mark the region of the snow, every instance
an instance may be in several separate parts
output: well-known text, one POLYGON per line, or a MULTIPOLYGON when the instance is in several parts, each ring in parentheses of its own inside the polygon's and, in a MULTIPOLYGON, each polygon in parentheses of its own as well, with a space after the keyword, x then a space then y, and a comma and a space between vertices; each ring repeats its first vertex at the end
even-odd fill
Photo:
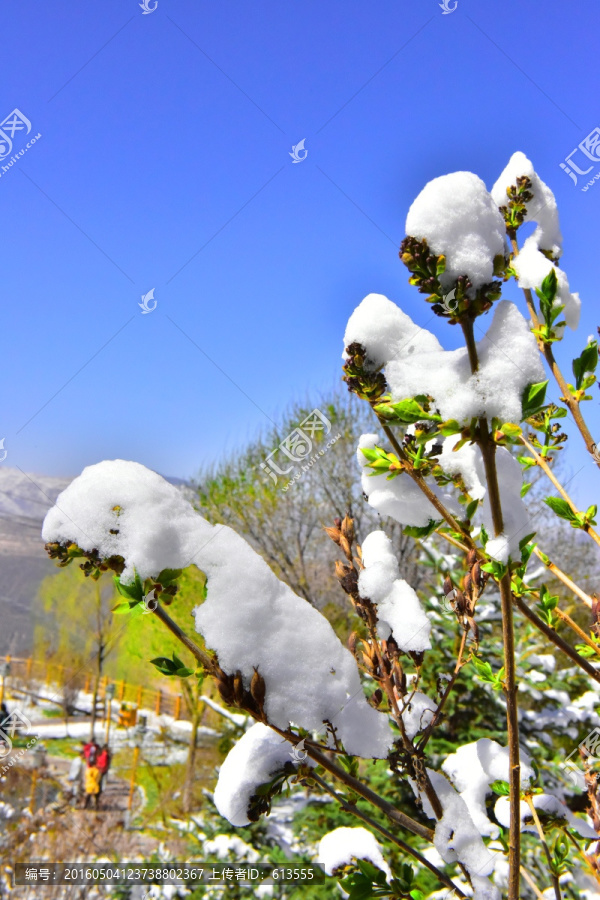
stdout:
MULTIPOLYGON (((366 434, 359 439, 357 458, 362 470, 361 483, 362 489, 367 496, 369 504, 381 514, 389 516, 404 525, 426 526, 431 521, 441 521, 440 514, 408 475, 402 474, 388 480, 386 474, 371 474, 372 470, 367 467, 368 461, 362 452, 362 448, 372 448, 382 445, 378 434, 366 434)), ((460 513, 460 508, 450 494, 439 489, 433 484, 432 489, 450 511, 460 513)))
POLYGON ((524 222, 536 222, 538 227, 534 233, 537 246, 541 249, 550 251, 555 258, 560 257, 562 250, 562 235, 560 230, 558 212, 555 198, 553 193, 537 174, 530 160, 521 151, 517 151, 511 157, 507 165, 492 188, 491 194, 498 207, 507 205, 508 201, 507 190, 511 185, 516 185, 518 177, 527 176, 532 182, 531 192, 534 199, 529 203, 524 222))
MULTIPOLYGON (((533 806, 542 813, 546 813, 566 820, 569 826, 585 839, 596 840, 600 837, 596 832, 585 820, 574 815, 571 811, 560 799, 549 793, 533 794, 533 806)), ((500 797, 495 805, 494 812, 497 819, 503 827, 509 827, 510 821, 510 800, 506 797, 500 797)), ((520 815, 522 823, 521 831, 531 832, 537 834, 537 828, 533 822, 531 811, 527 802, 523 800, 520 803, 520 815), (524 820, 528 818, 532 820, 532 824, 526 826, 524 820)))
POLYGON ((437 704, 423 693, 417 691, 408 697, 409 703, 402 713, 402 718, 408 738, 412 740, 419 732, 424 731, 433 718, 433 714, 437 708, 437 704))
POLYGON ((394 582, 399 576, 399 569, 397 559, 393 552, 391 541, 383 531, 377 530, 367 535, 362 544, 362 560, 365 567, 360 573, 358 583, 360 595, 377 603, 383 601, 392 589, 394 582))
POLYGON ((416 352, 434 352, 442 349, 437 339, 432 333, 417 326, 397 305, 381 294, 370 293, 355 310, 348 321, 344 338, 344 348, 357 341, 367 350, 367 361, 377 369, 402 352, 409 356, 416 352))
POLYGON ((205 842, 203 849, 209 855, 213 855, 220 860, 226 860, 231 854, 237 860, 251 863, 255 863, 259 860, 260 856, 252 847, 236 835, 218 834, 212 839, 205 842))
POLYGON ((255 723, 240 739, 230 751, 221 766, 214 794, 214 802, 220 814, 235 826, 244 826, 250 823, 247 813, 250 801, 259 786, 268 782, 288 763, 293 762, 293 745, 283 739, 274 731, 261 723, 255 723))
POLYGON ((460 436, 454 435, 445 439, 442 446, 442 452, 438 458, 440 466, 446 474, 453 475, 460 474, 472 499, 483 499, 483 503, 480 507, 480 514, 487 531, 492 537, 486 548, 486 552, 494 559, 506 563, 510 554, 514 558, 520 558, 519 541, 534 529, 529 514, 521 496, 523 480, 522 468, 506 447, 496 447, 496 468, 503 516, 504 530, 502 535, 494 538, 494 529, 483 460, 480 449, 472 444, 465 444, 459 450, 454 450, 460 436))
POLYGON ((365 568, 359 575, 359 590, 362 596, 376 602, 379 624, 378 629, 382 639, 387 639, 391 632, 401 650, 406 651, 420 652, 431 648, 430 638, 431 624, 413 588, 404 580, 397 577, 398 566, 394 556, 390 539, 381 531, 374 531, 366 537, 363 546, 363 561, 365 568))
POLYGON ((453 449, 460 440, 460 435, 452 435, 444 439, 442 446, 442 451, 438 456, 438 461, 440 466, 446 474, 453 476, 460 475, 471 498, 472 499, 482 499, 486 495, 485 474, 480 450, 476 445, 467 443, 457 450, 453 449))
MULTIPOLYGON (((487 878, 494 870, 495 857, 487 848, 474 824, 464 800, 451 784, 441 773, 427 769, 431 783, 440 801, 443 812, 442 818, 435 824, 434 845, 445 863, 462 862, 473 880, 476 900, 500 900, 500 893, 487 878)), ((435 818, 431 806, 423 802, 423 809, 431 818, 435 818)))
POLYGON ((532 163, 521 151, 514 154, 492 189, 492 195, 498 206, 507 205, 508 199, 506 191, 509 186, 516 185, 517 177, 526 176, 532 181, 531 191, 534 197, 528 204, 524 222, 536 222, 537 226, 534 232, 525 242, 519 254, 514 259, 512 264, 517 274, 520 287, 533 290, 540 287, 544 278, 554 266, 558 280, 557 303, 565 306, 564 315, 567 325, 574 330, 579 324, 581 302, 578 293, 571 293, 566 274, 548 259, 542 251, 548 251, 555 260, 562 255, 562 235, 560 229, 557 205, 553 192, 542 180, 535 171, 532 163))
MULTIPOLYGON (((490 784, 496 780, 509 781, 509 750, 493 740, 483 738, 472 743, 461 746, 445 760, 441 768, 451 779, 467 807, 473 822, 480 835, 496 838, 499 834, 499 828, 489 820, 486 811, 486 797, 491 793, 490 784)), ((529 762, 529 756, 521 750, 521 786, 527 787, 534 774, 529 762)))
POLYGON ((502 422, 520 422, 522 415, 521 397, 526 386, 544 380, 544 370, 540 360, 536 342, 525 320, 515 305, 508 301, 496 303, 492 322, 487 332, 477 343, 479 370, 472 374, 466 346, 452 351, 419 352, 409 355, 403 353, 389 361, 386 367, 386 374, 393 401, 399 401, 421 394, 432 396, 443 420, 454 419, 465 425, 476 416, 496 417, 502 422))
POLYGON ((348 754, 369 757, 385 757, 393 738, 387 719, 367 704, 354 658, 342 644, 325 617, 277 578, 262 558, 228 526, 212 526, 196 512, 175 487, 138 463, 114 460, 88 467, 60 496, 46 518, 42 532, 46 541, 76 542, 85 550, 97 549, 101 556, 121 555, 125 561, 124 580, 132 579, 136 570, 142 578, 155 577, 164 567, 183 568, 194 562, 207 576, 207 599, 195 611, 196 629, 202 633, 208 648, 217 652, 220 667, 227 673, 241 672, 247 689, 256 670, 264 679, 266 687, 265 710, 270 722, 285 730, 291 720, 307 730, 321 729, 325 720, 332 722, 348 754))
POLYGON ((391 879, 391 871, 382 854, 382 848, 371 832, 362 827, 339 827, 323 836, 319 844, 317 860, 319 864, 323 865, 327 874, 332 876, 337 869, 346 865, 352 865, 353 861, 357 859, 367 860, 386 873, 387 877, 391 879))
POLYGON ((555 305, 564 305, 563 316, 568 326, 574 330, 578 327, 581 308, 581 301, 578 293, 571 293, 568 279, 566 273, 551 262, 538 248, 536 234, 527 238, 520 252, 514 259, 512 265, 517 275, 519 286, 524 289, 536 290, 541 287, 544 279, 554 268, 557 278, 557 292, 555 305))
POLYGON ((493 266, 494 257, 505 254, 506 249, 504 220, 483 181, 471 172, 456 172, 431 180, 416 198, 409 210, 406 221, 406 234, 421 240, 425 238, 433 253, 446 255, 446 272, 439 278, 442 286, 450 288, 460 275, 467 275, 475 289, 494 281, 493 266))
POLYGON ((431 623, 414 589, 403 579, 398 579, 394 583, 390 592, 384 600, 378 604, 379 634, 385 640, 392 634, 400 649, 405 652, 421 652, 431 648, 430 636, 431 630, 431 623))

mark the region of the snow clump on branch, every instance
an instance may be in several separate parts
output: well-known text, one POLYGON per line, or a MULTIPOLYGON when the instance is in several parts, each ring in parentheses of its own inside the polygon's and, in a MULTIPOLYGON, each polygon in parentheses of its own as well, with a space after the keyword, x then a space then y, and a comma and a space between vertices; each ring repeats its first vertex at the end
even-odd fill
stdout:
POLYGON ((157 474, 135 462, 113 460, 87 467, 58 497, 55 506, 47 513, 42 532, 46 542, 75 543, 85 551, 97 550, 101 557, 121 556, 124 560, 123 583, 132 582, 135 576, 156 578, 163 568, 184 568, 193 563, 207 575, 207 598, 195 611, 196 629, 203 634, 208 649, 216 651, 221 669, 230 674, 240 671, 247 690, 256 671, 263 677, 266 689, 264 708, 269 721, 284 731, 291 722, 307 730, 322 730, 324 721, 331 721, 348 754, 384 758, 393 740, 388 720, 367 703, 354 658, 339 640, 327 619, 277 578, 263 559, 228 526, 213 526, 194 510, 179 490, 157 474))

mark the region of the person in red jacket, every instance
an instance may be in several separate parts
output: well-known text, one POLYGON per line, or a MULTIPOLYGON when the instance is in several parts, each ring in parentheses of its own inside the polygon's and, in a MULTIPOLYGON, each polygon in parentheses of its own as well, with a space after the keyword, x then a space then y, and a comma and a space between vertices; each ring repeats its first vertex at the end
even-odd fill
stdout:
POLYGON ((101 777, 100 786, 100 790, 103 791, 111 760, 111 756, 108 745, 104 745, 99 751, 96 757, 96 766, 98 767, 101 777))
POLYGON ((83 745, 82 754, 88 767, 95 764, 98 751, 98 746, 94 740, 92 740, 83 745))

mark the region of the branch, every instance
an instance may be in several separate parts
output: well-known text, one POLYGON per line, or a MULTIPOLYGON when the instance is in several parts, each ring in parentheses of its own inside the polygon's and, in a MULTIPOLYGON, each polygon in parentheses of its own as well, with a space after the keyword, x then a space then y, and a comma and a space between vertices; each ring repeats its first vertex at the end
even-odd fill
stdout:
MULTIPOLYGON (((520 883, 521 827, 519 798, 521 789, 519 733, 512 593, 510 572, 508 568, 499 583, 501 601, 505 675, 504 683, 505 689, 509 762, 510 810, 508 900, 518 900, 520 893, 520 883)), ((504 533, 504 524, 496 465, 496 446, 491 438, 487 419, 480 416, 477 442, 483 459, 494 533, 496 537, 504 533)), ((473 328, 473 320, 467 317, 462 323, 473 375, 478 371, 478 360, 473 328)))
POLYGON ((592 607, 592 598, 580 588, 555 564, 551 562, 545 554, 536 546, 533 551, 539 559, 543 562, 547 569, 575 594, 591 609, 592 607))
POLYGON ((399 458, 405 465, 405 470, 421 490, 440 515, 455 532, 462 534, 463 538, 469 549, 475 549, 475 544, 470 535, 464 532, 460 525, 425 481, 413 468, 407 456, 388 425, 375 413, 383 430, 399 458))
POLYGON ((349 803, 330 786, 316 773, 311 773, 310 778, 315 780, 324 790, 337 800, 345 811, 359 818, 386 838, 415 859, 423 866, 430 870, 444 886, 454 891, 459 898, 466 898, 466 896, 447 876, 415 849, 398 838, 377 822, 361 811, 356 805, 349 803))
MULTIPOLYGON (((433 842, 433 833, 430 829, 398 810, 365 785, 335 764, 314 744, 305 743, 305 750, 309 756, 357 794, 383 812, 390 820, 404 828, 408 831, 430 842, 433 842)), ((169 616, 159 604, 155 608, 154 613, 195 657, 204 667, 209 674, 215 675, 221 671, 216 661, 197 646, 169 616)), ((298 736, 288 731, 283 731, 272 724, 268 723, 271 728, 292 744, 300 740, 298 736)), ((254 719, 256 715, 249 711, 254 719)))
POLYGON ((552 870, 552 858, 539 817, 535 808, 531 795, 526 794, 525 799, 529 806, 541 841, 543 845, 545 854, 548 862, 556 900, 561 900, 561 894, 558 876, 552 870))
POLYGON ((513 595, 512 599, 515 606, 541 631, 545 634, 548 639, 558 647, 576 664, 586 672, 586 674, 600 684, 600 673, 590 664, 588 660, 578 654, 576 650, 571 646, 529 608, 522 598, 513 595))
MULTIPOLYGON (((571 393, 567 383, 555 359, 551 344, 538 339, 538 346, 562 392, 562 399, 568 408, 582 436, 588 451, 600 468, 600 460, 595 456, 594 452, 596 445, 581 413, 579 403, 571 393)), ((529 313, 534 329, 539 328, 540 323, 537 314, 531 289, 523 289, 529 313)), ((519 250, 516 238, 512 236, 511 243, 514 255, 519 256, 519 250)))
MULTIPOLYGON (((559 482, 546 461, 527 440, 522 434, 520 438, 521 443, 529 450, 535 460, 537 465, 541 468, 575 514, 580 514, 581 512, 574 503, 569 495, 559 482)), ((590 524, 585 524, 582 529, 600 546, 600 536, 590 524)))

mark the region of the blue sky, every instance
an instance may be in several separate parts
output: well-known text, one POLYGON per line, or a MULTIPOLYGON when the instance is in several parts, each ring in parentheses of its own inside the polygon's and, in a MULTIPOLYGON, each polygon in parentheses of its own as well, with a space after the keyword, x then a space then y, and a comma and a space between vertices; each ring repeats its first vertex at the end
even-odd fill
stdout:
MULTIPOLYGON (((599 122, 596 4, 588 0, 576 4, 459 1, 454 13, 443 15, 437 0, 364 2, 160 0, 154 12, 144 15, 136 0, 102 0, 102 4, 5 0, 2 6, 3 68, 0 90, 0 120, 18 107, 42 137, 0 177, 2 232, 1 427, 9 464, 27 471, 71 475, 101 458, 133 458, 167 475, 192 476, 199 466, 240 445, 293 400, 332 387, 338 378, 345 322, 356 305, 370 291, 385 293, 422 325, 428 324, 449 347, 458 345, 458 333, 434 320, 397 257, 408 206, 428 179, 460 168, 477 172, 490 187, 514 150, 524 150, 557 195, 565 241, 564 267, 583 300, 582 325, 557 353, 566 363, 598 325, 595 269, 599 232, 600 182, 584 193, 561 170, 560 163, 599 122), (158 306, 144 316, 137 303, 152 288, 158 306), (308 155, 295 165, 288 151, 303 138, 308 155)), ((598 476, 574 433, 571 460, 574 492, 583 499, 598 476)), ((598 392, 586 411, 599 438, 598 392)), ((17 134, 14 152, 27 142, 17 134)))

